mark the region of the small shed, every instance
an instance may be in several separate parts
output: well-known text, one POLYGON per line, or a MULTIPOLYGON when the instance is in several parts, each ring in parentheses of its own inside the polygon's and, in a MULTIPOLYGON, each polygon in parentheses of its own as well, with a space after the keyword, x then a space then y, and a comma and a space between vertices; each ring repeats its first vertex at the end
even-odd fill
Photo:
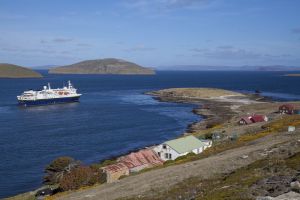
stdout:
POLYGON ((241 125, 246 125, 254 123, 263 122, 268 121, 268 117, 266 115, 254 114, 253 115, 247 116, 242 117, 239 121, 238 123, 241 125))
POLYGON ((205 144, 204 149, 204 151, 207 147, 208 148, 212 146, 212 140, 207 140, 201 139, 199 140, 205 144))
POLYGON ((279 107, 279 113, 284 114, 294 114, 295 109, 293 105, 289 104, 284 104, 280 106, 279 107))
POLYGON ((296 126, 288 126, 288 132, 294 132, 296 128, 294 127, 296 126))
POLYGON ((121 176, 125 176, 129 175, 129 168, 123 163, 120 162, 118 163, 106 166, 102 168, 105 173, 106 173, 107 181, 109 183, 111 183, 117 181, 121 176))
POLYGON ((242 125, 246 125, 251 124, 254 122, 252 121, 250 116, 245 116, 243 117, 239 120, 239 124, 242 125))

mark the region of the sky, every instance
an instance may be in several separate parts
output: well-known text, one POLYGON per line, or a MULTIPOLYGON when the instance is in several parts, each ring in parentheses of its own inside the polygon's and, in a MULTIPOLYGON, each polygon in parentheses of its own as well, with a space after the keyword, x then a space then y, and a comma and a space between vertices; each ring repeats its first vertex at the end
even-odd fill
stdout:
POLYGON ((209 66, 277 65, 300 66, 300 0, 113 0, 0 0, 0 63, 10 63, 25 66, 66 65, 89 59, 114 58, 119 58, 135 62, 144 66, 162 69, 172 66, 196 65, 209 66))

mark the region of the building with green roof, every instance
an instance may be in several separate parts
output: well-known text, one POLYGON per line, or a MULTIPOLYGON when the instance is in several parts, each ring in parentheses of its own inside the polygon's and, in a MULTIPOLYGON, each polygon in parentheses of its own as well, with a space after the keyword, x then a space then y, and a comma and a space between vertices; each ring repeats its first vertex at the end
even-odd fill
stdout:
POLYGON ((153 149, 159 156, 162 160, 174 160, 179 157, 187 154, 192 152, 196 154, 203 152, 206 148, 211 146, 212 142, 209 140, 200 140, 194 136, 190 135, 191 136, 187 136, 165 142, 157 146, 153 149))

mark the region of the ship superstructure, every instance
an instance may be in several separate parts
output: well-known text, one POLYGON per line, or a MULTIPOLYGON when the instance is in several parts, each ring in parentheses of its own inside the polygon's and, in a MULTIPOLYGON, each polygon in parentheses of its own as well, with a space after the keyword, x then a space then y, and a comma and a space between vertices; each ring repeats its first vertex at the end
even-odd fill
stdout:
POLYGON ((50 83, 48 83, 48 86, 44 86, 42 90, 37 91, 33 90, 24 91, 22 95, 18 96, 17 97, 18 101, 20 105, 28 106, 37 105, 47 105, 52 104, 63 103, 78 102, 81 95, 77 93, 77 89, 74 88, 70 81, 68 81, 68 86, 66 87, 54 89, 51 88, 50 83))

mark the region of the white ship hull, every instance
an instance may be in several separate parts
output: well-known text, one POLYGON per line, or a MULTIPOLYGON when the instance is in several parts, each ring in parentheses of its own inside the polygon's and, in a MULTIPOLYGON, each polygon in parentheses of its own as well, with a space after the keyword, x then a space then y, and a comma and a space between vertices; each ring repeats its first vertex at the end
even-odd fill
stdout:
POLYGON ((48 87, 44 85, 44 89, 40 91, 32 91, 34 90, 25 91, 22 95, 18 96, 17 97, 19 105, 26 106, 34 106, 45 105, 58 104, 67 103, 78 102, 81 95, 77 93, 77 91, 72 85, 69 80, 68 85, 68 87, 61 88, 55 89, 51 89, 50 84, 48 84, 48 87))
POLYGON ((67 97, 57 98, 47 99, 29 100, 18 100, 19 104, 19 105, 26 106, 33 106, 44 105, 59 104, 66 103, 79 102, 79 100, 80 96, 77 96, 73 97, 67 97))

